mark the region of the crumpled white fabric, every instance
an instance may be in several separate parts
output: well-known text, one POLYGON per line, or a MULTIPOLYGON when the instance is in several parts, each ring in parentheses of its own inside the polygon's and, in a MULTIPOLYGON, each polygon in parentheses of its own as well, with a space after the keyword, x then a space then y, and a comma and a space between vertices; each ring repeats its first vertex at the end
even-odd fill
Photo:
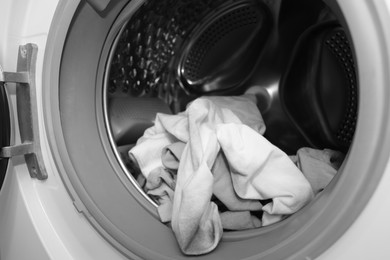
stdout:
POLYGON ((244 123, 260 133, 264 134, 266 128, 261 115, 255 103, 256 98, 252 95, 246 95, 242 96, 226 97, 220 96, 216 97, 212 96, 199 98, 188 105, 186 111, 179 113, 175 115, 158 113, 153 126, 147 129, 144 134, 137 142, 135 147, 133 147, 129 153, 130 158, 137 162, 142 174, 147 178, 149 173, 155 169, 163 166, 161 160, 161 153, 166 146, 179 141, 187 143, 190 138, 190 131, 193 132, 197 129, 189 129, 189 118, 191 117, 193 121, 202 117, 202 114, 206 115, 210 114, 208 120, 215 123, 209 123, 209 126, 224 122, 231 122, 244 123), (197 111, 198 107, 201 110, 197 111))
POLYGON ((345 158, 345 155, 341 152, 330 149, 326 149, 320 150, 307 147, 303 147, 298 150, 296 156, 289 156, 292 160, 302 172, 311 185, 315 195, 321 192, 331 181, 337 173, 345 158))
POLYGON ((146 130, 143 137, 139 139, 135 147, 129 152, 130 156, 138 162, 139 167, 146 178, 153 172, 163 167, 161 160, 161 153, 166 146, 176 142, 182 142, 186 144, 182 153, 178 170, 173 200, 171 225, 182 252, 189 255, 197 255, 207 253, 216 247, 222 235, 222 224, 216 204, 210 201, 213 191, 213 184, 214 178, 211 171, 222 145, 230 166, 234 188, 240 197, 254 199, 272 199, 272 203, 266 205, 262 208, 266 213, 263 225, 273 223, 279 220, 283 214, 291 214, 307 203, 313 195, 310 185, 291 161, 277 148, 266 142, 262 135, 265 130, 265 125, 252 97, 242 96, 238 97, 203 97, 191 102, 185 111, 176 115, 157 114, 154 126, 146 130), (278 161, 277 166, 264 166, 274 160, 278 161), (267 185, 254 183, 263 180, 267 185), (263 169, 267 169, 266 175, 260 173, 263 169), (297 180, 292 180, 294 176, 299 176, 297 180))
POLYGON ((269 225, 279 221, 286 215, 293 214, 310 201, 314 195, 309 182, 286 154, 252 129, 245 125, 241 124, 222 124, 217 127, 217 137, 220 144, 229 164, 234 189, 240 198, 261 200, 272 199, 270 203, 266 204, 262 209, 264 211, 262 221, 263 226, 269 225))

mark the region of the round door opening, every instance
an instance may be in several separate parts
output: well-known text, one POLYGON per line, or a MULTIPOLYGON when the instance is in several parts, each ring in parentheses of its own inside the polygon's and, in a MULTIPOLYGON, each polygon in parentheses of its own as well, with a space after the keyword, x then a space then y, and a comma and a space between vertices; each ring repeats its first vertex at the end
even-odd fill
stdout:
MULTIPOLYGON (((124 172, 148 201, 158 208, 159 217, 164 222, 175 224, 174 230, 178 241, 188 225, 178 225, 176 217, 199 223, 211 206, 217 206, 217 218, 225 231, 245 230, 267 226, 281 221, 302 208, 322 192, 339 170, 352 142, 357 120, 358 97, 356 72, 353 51, 346 31, 329 8, 321 1, 299 1, 298 7, 285 1, 268 2, 247 0, 233 1, 202 1, 198 3, 183 0, 170 2, 147 1, 140 6, 121 27, 110 50, 105 76, 104 93, 104 107, 111 143, 124 172), (201 209, 198 217, 193 219, 185 213, 185 199, 175 200, 177 186, 183 196, 193 196, 194 200, 212 201, 210 205, 201 209), (208 181, 205 173, 212 173, 214 180, 208 181), (198 170, 204 162, 207 169, 198 170), (190 184, 200 180, 197 187, 190 184), (198 195, 207 192, 207 198, 198 195), (235 158, 241 158, 238 164, 235 158)), ((182 242, 182 251, 189 254, 203 254, 205 249, 182 242)), ((210 226, 206 232, 216 236, 220 227, 210 226)), ((192 201, 192 209, 200 205, 192 201)), ((194 239, 201 234, 192 234, 194 239)), ((211 222, 215 216, 206 220, 211 222)))
MULTIPOLYGON (((222 127, 207 128, 199 127, 198 142, 189 141, 192 146, 217 147, 205 156, 196 154, 195 158, 206 158, 206 168, 213 168, 216 156, 226 157, 225 172, 249 168, 256 160, 242 167, 234 167, 227 152, 239 149, 225 149, 229 143, 233 146, 245 144, 254 147, 250 156, 235 161, 240 164, 259 154, 257 142, 248 137, 261 138, 262 143, 299 170, 306 190, 309 182, 313 194, 306 192, 306 199, 294 213, 283 214, 269 225, 263 225, 264 208, 271 208, 273 200, 268 197, 256 198, 255 208, 247 215, 255 227, 243 230, 225 229, 215 250, 198 258, 261 259, 315 258, 336 241, 354 221, 370 197, 383 173, 384 159, 389 153, 384 141, 389 140, 388 118, 384 116, 389 95, 383 78, 370 76, 368 66, 376 66, 377 71, 385 71, 383 56, 376 53, 383 51, 378 30, 360 30, 356 9, 364 13, 379 7, 374 3, 363 1, 261 1, 242 0, 232 1, 123 1, 111 1, 104 12, 97 11, 84 1, 67 13, 72 23, 53 26, 56 37, 52 37, 49 46, 55 55, 46 55, 45 69, 59 68, 57 73, 47 74, 44 80, 46 102, 50 143, 61 175, 76 206, 105 239, 127 257, 149 259, 185 259, 170 227, 160 221, 162 200, 146 187, 148 181, 139 162, 133 160, 129 153, 151 129, 165 125, 161 118, 178 120, 178 116, 203 113, 202 120, 194 120, 186 127, 179 124, 169 130, 183 143, 181 156, 188 156, 188 138, 199 122, 217 121, 222 127), (318 185, 315 193, 309 178, 302 178, 301 152, 325 150, 319 157, 326 158, 327 167, 334 172, 318 185), (232 133, 225 125, 239 125, 224 143, 221 133, 232 133), (372 40, 378 48, 368 47, 364 39, 372 40), (62 56, 56 54, 57 46, 63 46, 62 56)), ((209 178, 195 187, 206 187, 214 206, 210 212, 219 214, 231 211, 221 199, 210 191, 213 184, 209 178)), ((364 23, 381 28, 370 13, 364 23)), ((155 178, 171 188, 179 179, 171 181, 167 179, 155 178)), ((154 155, 161 152, 153 146, 145 152, 154 155)))

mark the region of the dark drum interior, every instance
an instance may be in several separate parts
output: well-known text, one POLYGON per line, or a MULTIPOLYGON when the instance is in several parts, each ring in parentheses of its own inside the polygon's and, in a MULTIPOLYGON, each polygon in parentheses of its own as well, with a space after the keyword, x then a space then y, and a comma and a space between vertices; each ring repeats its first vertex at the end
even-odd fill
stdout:
POLYGON ((113 144, 129 172, 137 179, 139 175, 129 162, 127 152, 148 127, 152 126, 157 112, 174 114, 184 110, 188 103, 198 97, 208 95, 230 96, 250 93, 256 95, 257 105, 264 119, 267 129, 264 137, 288 154, 294 154, 300 147, 329 148, 347 153, 352 141, 356 125, 358 105, 357 79, 352 46, 347 31, 328 7, 322 1, 304 0, 291 1, 243 0, 228 1, 218 0, 192 1, 188 0, 150 1, 141 5, 131 16, 119 32, 111 49, 106 71, 105 91, 108 117, 113 144))

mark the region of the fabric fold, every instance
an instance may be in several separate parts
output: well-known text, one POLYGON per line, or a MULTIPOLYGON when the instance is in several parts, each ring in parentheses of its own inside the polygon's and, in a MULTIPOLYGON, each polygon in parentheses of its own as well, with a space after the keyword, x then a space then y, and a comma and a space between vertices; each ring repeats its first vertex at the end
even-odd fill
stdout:
POLYGON ((299 210, 304 206, 327 184, 337 171, 338 159, 330 152, 327 157, 313 151, 301 150, 292 160, 285 153, 265 139, 263 135, 266 129, 263 119, 257 107, 253 96, 246 95, 237 97, 204 97, 196 99, 187 106, 186 110, 176 115, 157 114, 154 126, 148 129, 129 152, 130 158, 146 178, 145 191, 159 204, 158 211, 162 222, 171 222, 171 226, 181 250, 185 255, 198 255, 210 252, 217 246, 225 229, 237 230, 270 225, 299 210), (321 160, 324 162, 323 171, 316 170, 316 166, 321 160), (219 210, 217 204, 212 201, 212 197, 224 206, 224 211, 219 210), (260 214, 252 216, 252 211, 260 214), (325 175, 317 178, 316 174, 325 175), (262 205, 261 201, 269 202, 262 205), (302 171, 311 171, 303 174, 302 171))
POLYGON ((254 97, 249 95, 236 97, 204 97, 197 99, 190 103, 185 111, 176 115, 157 114, 154 126, 146 130, 143 137, 138 140, 136 146, 130 150, 129 155, 136 160, 146 179, 154 169, 163 167, 161 156, 164 148, 178 141, 186 144, 183 151, 177 174, 176 186, 173 201, 171 226, 182 251, 186 254, 202 254, 213 250, 217 244, 215 240, 220 239, 222 232, 222 226, 216 205, 210 201, 213 189, 213 175, 211 171, 220 149, 216 136, 215 126, 222 123, 244 123, 249 125, 256 131, 264 134, 265 126, 260 113, 257 108, 254 97), (204 241, 208 242, 207 246, 204 241))
MULTIPOLYGON (((213 166, 212 171, 214 178, 213 189, 213 193, 224 205, 229 211, 256 211, 261 210, 262 204, 257 200, 252 200, 244 199, 237 195, 236 191, 234 189, 232 179, 228 162, 224 153, 220 151, 213 166)), ((229 222, 233 222, 230 219, 229 222)), ((223 222, 222 220, 223 225, 225 226, 223 222)))
POLYGON ((232 177, 234 189, 239 196, 244 199, 252 199, 262 200, 271 199, 273 200, 262 208, 264 212, 262 221, 264 225, 272 224, 283 216, 294 213, 305 205, 312 199, 314 195, 310 184, 301 172, 286 154, 252 129, 245 125, 239 124, 224 124, 218 126, 217 134, 219 142, 228 160, 232 177))
POLYGON ((321 150, 305 147, 298 150, 294 160, 298 168, 299 168, 310 183, 315 194, 317 194, 323 190, 331 181, 337 173, 339 169, 345 158, 345 155, 341 152, 330 149, 325 149, 321 150))

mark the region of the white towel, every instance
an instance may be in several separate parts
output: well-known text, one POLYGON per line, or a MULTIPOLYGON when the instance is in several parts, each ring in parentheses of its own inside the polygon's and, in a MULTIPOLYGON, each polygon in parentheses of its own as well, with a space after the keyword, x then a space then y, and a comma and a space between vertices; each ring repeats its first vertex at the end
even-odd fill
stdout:
MULTIPOLYGON (((213 193, 216 198, 218 198, 229 211, 258 211, 262 209, 262 205, 258 199, 252 200, 244 199, 237 195, 237 192, 234 190, 232 178, 230 172, 229 164, 222 150, 218 155, 216 160, 213 166, 212 171, 214 178, 213 189, 213 193)), ((232 229, 230 224, 229 227, 222 220, 223 227, 228 229, 232 229)), ((230 219, 229 222, 233 222, 230 219)), ((243 224, 240 226, 244 226, 243 224)))
MULTIPOLYGON (((204 109, 199 111, 192 109, 191 115, 188 110, 175 115, 165 114, 158 113, 154 122, 154 126, 147 129, 142 137, 137 142, 135 147, 133 147, 129 153, 130 158, 137 162, 142 174, 147 178, 150 172, 156 168, 163 167, 161 160, 161 154, 163 149, 167 146, 178 141, 187 143, 190 138, 189 117, 196 117, 208 110, 216 116, 215 123, 220 122, 241 122, 251 127, 255 130, 262 134, 265 132, 265 125, 260 113, 255 103, 256 98, 252 95, 246 95, 234 97, 202 97, 189 104, 188 108, 192 106, 201 107, 204 109)), ((210 120, 214 120, 211 115, 210 120)))
POLYGON ((210 201, 212 195, 213 183, 213 176, 211 170, 220 149, 216 135, 216 125, 224 123, 234 123, 241 124, 245 121, 258 131, 264 130, 264 124, 261 116, 254 102, 248 98, 242 97, 221 98, 213 97, 211 98, 203 98, 195 100, 187 108, 189 139, 181 157, 181 162, 179 166, 175 193, 174 198, 172 218, 172 227, 181 249, 185 254, 196 255, 207 253, 214 249, 218 243, 222 235, 222 226, 219 214, 218 209, 214 203, 210 201), (239 118, 237 114, 246 116, 239 118))
POLYGON ((234 189, 239 196, 244 199, 256 199, 261 200, 272 199, 272 202, 268 203, 262 208, 264 212, 262 220, 263 225, 269 225, 278 221, 284 216, 294 213, 310 201, 313 197, 313 192, 309 183, 302 173, 294 164, 286 154, 252 129, 245 125, 239 124, 224 124, 217 127, 217 138, 225 154, 230 167, 234 189))
POLYGON ((190 103, 185 111, 176 115, 157 114, 154 126, 146 130, 144 136, 138 140, 136 145, 129 153, 130 157, 137 161, 140 169, 147 179, 152 170, 163 167, 161 160, 161 154, 165 146, 178 141, 186 143, 179 166, 173 205, 172 220, 172 228, 182 251, 186 254, 201 254, 209 252, 215 248, 222 236, 222 227, 217 206, 210 201, 213 185, 213 176, 210 170, 213 165, 219 151, 220 147, 217 141, 215 128, 217 124, 234 122, 247 124, 260 133, 264 133, 265 127, 263 120, 252 96, 242 96, 238 97, 202 97, 190 103))
MULTIPOLYGON (((264 206, 263 225, 271 224, 279 220, 286 214, 294 213, 307 203, 313 196, 310 185, 297 168, 285 154, 265 140, 262 136, 265 130, 264 123, 253 97, 243 96, 239 97, 203 97, 191 102, 185 111, 177 115, 168 115, 158 114, 154 126, 146 130, 144 135, 130 152, 130 156, 135 159, 146 178, 153 172, 165 167, 161 160, 161 153, 166 146, 179 141, 186 144, 181 155, 177 176, 172 208, 172 218, 171 225, 182 252, 189 255, 197 255, 210 252, 216 247, 223 233, 221 219, 216 204, 210 201, 213 193, 214 179, 212 169, 222 146, 231 170, 231 178, 235 192, 243 199, 272 199, 272 202, 264 206), (262 173, 265 168, 266 172, 262 173)), ((170 188, 168 184, 164 185, 159 191, 165 192, 164 200, 170 198, 170 188)), ((260 226, 262 221, 257 221, 249 216, 247 211, 248 223, 254 226, 260 226)), ((225 214, 224 218, 231 220, 232 214, 225 214)), ((164 181, 164 174, 158 177, 164 181)))
POLYGON ((162 168, 158 168, 151 172, 148 177, 146 184, 144 188, 145 192, 150 196, 159 204, 158 211, 161 221, 165 223, 171 221, 172 203, 174 195, 175 185, 176 187, 175 180, 175 176, 169 171, 162 168))

